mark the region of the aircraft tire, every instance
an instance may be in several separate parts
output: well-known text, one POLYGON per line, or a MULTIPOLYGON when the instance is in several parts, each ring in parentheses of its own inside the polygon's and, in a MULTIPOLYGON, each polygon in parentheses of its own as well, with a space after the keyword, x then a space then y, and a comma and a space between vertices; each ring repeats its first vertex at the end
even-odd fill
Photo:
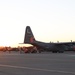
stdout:
POLYGON ((52 53, 57 53, 57 51, 52 51, 52 53))
POLYGON ((60 53, 64 53, 64 51, 57 51, 60 53))

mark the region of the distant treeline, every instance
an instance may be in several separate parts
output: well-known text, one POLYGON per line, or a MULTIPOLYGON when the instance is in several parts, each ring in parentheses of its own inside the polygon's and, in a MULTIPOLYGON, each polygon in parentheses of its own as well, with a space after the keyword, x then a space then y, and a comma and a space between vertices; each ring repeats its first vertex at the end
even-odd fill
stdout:
POLYGON ((12 51, 19 51, 21 54, 21 52, 28 53, 36 53, 37 52, 37 48, 34 46, 24 47, 26 46, 22 47, 18 46, 19 47, 12 47, 8 46, 10 47, 0 47, 0 51, 6 52, 7 51, 11 52, 12 51))

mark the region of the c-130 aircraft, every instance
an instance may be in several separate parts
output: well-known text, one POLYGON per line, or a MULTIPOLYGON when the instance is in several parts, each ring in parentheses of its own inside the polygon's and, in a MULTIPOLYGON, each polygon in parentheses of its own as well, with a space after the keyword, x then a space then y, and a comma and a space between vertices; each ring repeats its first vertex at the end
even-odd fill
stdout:
POLYGON ((41 48, 48 51, 52 51, 53 53, 57 53, 57 52, 62 53, 66 50, 65 49, 66 46, 75 45, 75 42, 65 42, 59 43, 61 42, 55 43, 47 43, 35 40, 34 36, 30 27, 31 26, 26 26, 25 34, 24 39, 24 43, 26 44, 30 44, 37 47, 41 48))

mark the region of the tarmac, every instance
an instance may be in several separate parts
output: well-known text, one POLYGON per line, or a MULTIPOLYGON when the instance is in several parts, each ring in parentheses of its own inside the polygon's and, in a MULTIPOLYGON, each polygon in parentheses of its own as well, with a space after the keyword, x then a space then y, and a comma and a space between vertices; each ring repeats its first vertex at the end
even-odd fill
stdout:
POLYGON ((75 75, 75 52, 71 52, 57 53, 46 52, 42 53, 25 54, 23 53, 20 54, 19 52, 10 52, 12 53, 6 52, 0 52, 0 75, 75 75))

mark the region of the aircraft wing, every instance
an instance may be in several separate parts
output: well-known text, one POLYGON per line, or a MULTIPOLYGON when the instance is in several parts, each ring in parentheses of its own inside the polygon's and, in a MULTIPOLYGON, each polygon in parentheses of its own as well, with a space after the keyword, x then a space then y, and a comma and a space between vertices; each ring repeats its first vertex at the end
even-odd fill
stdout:
POLYGON ((62 42, 64 43, 60 42, 62 43, 54 43, 57 45, 75 45, 75 42, 62 42))

